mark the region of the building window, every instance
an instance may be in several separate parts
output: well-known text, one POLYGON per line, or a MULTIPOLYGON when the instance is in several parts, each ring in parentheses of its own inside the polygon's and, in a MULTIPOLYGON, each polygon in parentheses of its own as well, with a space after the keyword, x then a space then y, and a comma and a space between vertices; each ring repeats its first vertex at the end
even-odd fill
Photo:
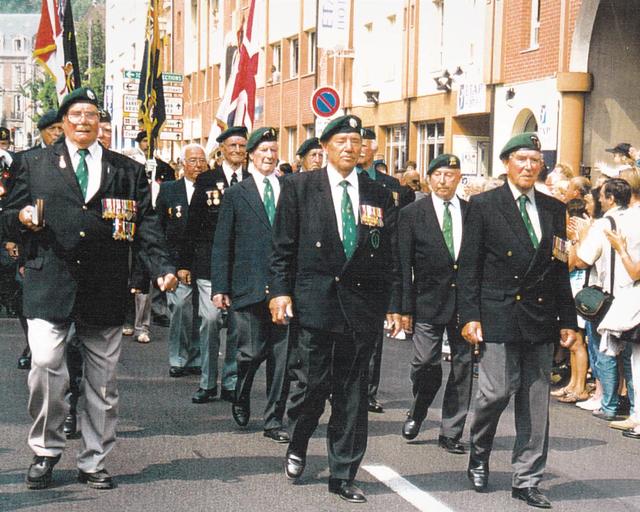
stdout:
POLYGON ((282 60, 281 59, 281 43, 271 45, 272 55, 272 63, 271 67, 272 81, 275 82, 280 82, 282 60))
POLYGON ((308 73, 314 73, 316 69, 316 47, 317 49, 316 33, 315 31, 311 31, 307 33, 307 44, 308 56, 307 60, 308 64, 308 73))
POLYGON ((23 97, 19 94, 14 96, 14 118, 18 118, 21 117, 23 110, 23 97))
POLYGON ((430 162, 436 157, 444 152, 445 134, 444 125, 444 121, 439 121, 435 122, 423 123, 418 125, 418 150, 417 161, 418 169, 422 177, 425 177, 430 162))
POLYGON ((538 48, 539 44, 540 13, 540 0, 531 0, 531 18, 530 37, 530 41, 529 48, 538 48))
POLYGON ((386 128, 386 136, 385 159, 388 169, 388 173, 393 176, 398 171, 402 169, 406 160, 406 125, 402 124, 403 125, 395 125, 386 128))
POLYGON ((21 65, 14 65, 13 68, 13 84, 14 88, 19 88, 17 87, 21 86, 25 79, 25 74, 24 67, 21 65))
POLYGON ((315 137, 315 125, 313 124, 307 124, 309 125, 304 125, 305 133, 306 134, 305 139, 307 139, 315 137))
POLYGON ((21 38, 17 38, 13 40, 14 46, 14 51, 18 53, 22 52, 23 50, 23 41, 21 38))
POLYGON ((287 148, 288 152, 287 159, 288 162, 294 162, 296 157, 297 143, 297 127, 287 127, 287 148))
POLYGON ((290 72, 290 77, 292 78, 298 76, 299 58, 299 41, 297 37, 289 40, 290 72))

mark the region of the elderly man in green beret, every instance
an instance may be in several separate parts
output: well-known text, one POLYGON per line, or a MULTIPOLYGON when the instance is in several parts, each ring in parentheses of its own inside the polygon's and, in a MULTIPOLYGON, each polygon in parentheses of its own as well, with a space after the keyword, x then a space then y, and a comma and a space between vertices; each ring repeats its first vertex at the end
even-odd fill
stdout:
POLYGON ((554 240, 566 237, 564 204, 535 190, 534 185, 542 167, 541 145, 536 133, 522 133, 511 138, 499 154, 508 180, 502 187, 471 197, 460 255, 459 286, 459 311, 463 337, 480 352, 479 374, 474 417, 471 427, 470 459, 467 474, 475 490, 482 493, 487 487, 489 475, 489 460, 498 422, 511 397, 514 396, 516 436, 512 456, 513 467, 512 496, 534 507, 551 508, 550 502, 539 489, 547 459, 549 419, 549 381, 555 344, 558 340, 566 348, 575 341, 577 325, 567 266, 556 252, 554 240))
POLYGON ((355 168, 361 149, 361 120, 354 115, 340 116, 327 125, 319 139, 328 159, 326 168, 313 172, 296 174, 284 180, 274 226, 271 266, 270 307, 273 321, 282 326, 297 316, 298 352, 301 362, 298 385, 304 396, 288 412, 291 422, 291 440, 285 461, 285 475, 291 479, 298 479, 304 471, 308 443, 324 410, 327 398, 331 395, 331 414, 327 431, 330 478, 329 491, 350 502, 361 503, 366 501, 364 494, 353 482, 366 449, 368 417, 367 378, 370 355, 386 313, 393 333, 400 331, 400 277, 397 247, 397 211, 389 191, 356 172, 355 168))
POLYGON ((269 291, 269 257, 271 249, 272 227, 280 194, 281 182, 276 173, 278 146, 276 130, 270 127, 263 127, 254 131, 248 138, 247 149, 251 163, 251 176, 227 191, 222 204, 215 234, 211 260, 212 292, 214 305, 221 309, 230 309, 230 334, 238 343, 238 373, 235 399, 232 405, 232 415, 237 424, 243 427, 249 423, 251 392, 255 375, 262 363, 266 360, 267 386, 267 402, 264 413, 264 436, 278 443, 289 442, 289 434, 282 428, 286 397, 284 393, 288 351, 288 330, 286 326, 273 325, 268 307, 269 291))
POLYGON ((400 210, 400 223, 403 227, 399 235, 403 282, 403 322, 410 331, 413 324, 413 356, 410 376, 412 384, 413 403, 403 426, 402 435, 407 441, 415 438, 442 383, 442 341, 446 330, 451 353, 451 368, 445 390, 442 409, 442 419, 438 443, 440 447, 453 454, 464 454, 464 446, 460 443, 470 403, 472 382, 472 358, 470 346, 461 338, 458 322, 457 299, 458 261, 468 203, 455 194, 461 178, 460 159, 452 154, 442 154, 431 161, 428 168, 428 178, 432 193, 400 210))
POLYGON ((304 141, 297 150, 296 154, 300 160, 300 172, 314 171, 320 169, 323 163, 323 153, 321 145, 317 136, 304 141))
POLYGON ((177 284, 157 218, 151 206, 150 192, 143 167, 132 160, 103 148, 97 141, 99 116, 97 96, 91 88, 78 88, 65 97, 59 109, 65 135, 50 146, 20 158, 16 182, 9 195, 1 220, 3 229, 10 233, 21 232, 29 252, 25 256, 23 303, 32 354, 31 370, 29 376, 29 411, 33 420, 27 441, 35 456, 25 479, 29 489, 42 489, 51 485, 53 468, 59 460, 65 446, 63 423, 69 407, 64 398, 69 386, 69 376, 65 362, 65 346, 70 327, 73 323, 85 357, 82 390, 86 400, 80 419, 81 440, 77 460, 79 481, 97 489, 111 489, 115 485, 105 466, 105 459, 115 444, 118 404, 116 371, 121 347, 126 298, 129 293, 129 254, 134 240, 147 255, 156 282, 161 290, 173 290, 177 284))

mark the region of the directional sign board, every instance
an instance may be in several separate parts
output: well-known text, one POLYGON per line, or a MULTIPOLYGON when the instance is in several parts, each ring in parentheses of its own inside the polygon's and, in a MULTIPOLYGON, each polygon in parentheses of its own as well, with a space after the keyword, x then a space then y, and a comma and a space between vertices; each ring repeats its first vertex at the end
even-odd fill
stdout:
POLYGON ((337 113, 340 107, 340 97, 338 93, 333 87, 324 86, 315 90, 311 99, 311 107, 315 115, 319 117, 326 118, 332 117, 333 115, 337 113))

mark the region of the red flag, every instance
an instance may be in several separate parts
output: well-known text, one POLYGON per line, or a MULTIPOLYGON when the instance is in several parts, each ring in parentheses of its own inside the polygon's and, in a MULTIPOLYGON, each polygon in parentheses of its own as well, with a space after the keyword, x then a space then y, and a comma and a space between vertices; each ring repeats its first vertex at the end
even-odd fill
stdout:
POLYGON ((34 48, 33 55, 34 60, 41 64, 54 81, 56 85, 56 90, 59 102, 73 87, 67 79, 67 74, 65 68, 66 63, 64 52, 63 29, 61 21, 60 2, 57 0, 43 0, 42 5, 41 17, 34 48))
POLYGON ((245 24, 244 19, 237 33, 238 41, 238 50, 232 61, 230 76, 225 88, 225 92, 216 114, 216 118, 212 125, 207 146, 208 153, 214 146, 216 136, 223 130, 231 126, 245 126, 250 133, 253 128, 255 106, 256 84, 255 78, 258 69, 259 43, 253 38, 255 4, 255 0, 251 0, 248 17, 245 24))

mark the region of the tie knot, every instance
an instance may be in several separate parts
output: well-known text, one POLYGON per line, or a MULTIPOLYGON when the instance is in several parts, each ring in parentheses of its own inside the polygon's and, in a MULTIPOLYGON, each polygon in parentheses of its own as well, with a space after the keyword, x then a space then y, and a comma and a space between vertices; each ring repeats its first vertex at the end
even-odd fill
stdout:
POLYGON ((88 153, 89 155, 89 150, 85 148, 81 149, 79 149, 78 152, 80 155, 80 156, 84 158, 88 153))
POLYGON ((444 201, 444 205, 446 209, 447 207, 447 210, 450 206, 451 205, 451 201, 444 201))
POLYGON ((270 184, 269 183, 269 181, 268 177, 265 176, 263 179, 263 183, 266 185, 270 184))
POLYGON ((346 180, 344 180, 339 183, 339 184, 345 191, 349 185, 349 182, 346 180))
POLYGON ((519 201, 521 205, 525 205, 529 200, 528 196, 524 194, 523 194, 519 197, 519 201))

